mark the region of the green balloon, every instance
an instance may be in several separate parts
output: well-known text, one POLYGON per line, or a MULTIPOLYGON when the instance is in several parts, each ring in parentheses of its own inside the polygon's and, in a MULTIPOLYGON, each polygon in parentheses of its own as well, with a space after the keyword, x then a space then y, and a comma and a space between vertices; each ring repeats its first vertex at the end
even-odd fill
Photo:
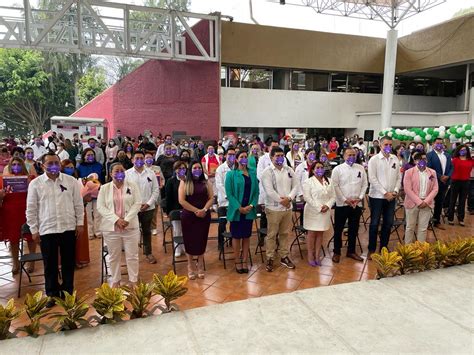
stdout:
POLYGON ((455 136, 457 138, 461 138, 462 136, 462 134, 458 133, 456 133, 455 136))
POLYGON ((472 130, 472 126, 469 124, 467 124, 465 128, 466 132, 468 130, 472 130))
POLYGON ((433 128, 428 128, 428 133, 432 135, 433 135, 434 131, 435 132, 433 128))
POLYGON ((457 127, 453 126, 449 128, 449 132, 453 134, 456 134, 456 128, 457 127))

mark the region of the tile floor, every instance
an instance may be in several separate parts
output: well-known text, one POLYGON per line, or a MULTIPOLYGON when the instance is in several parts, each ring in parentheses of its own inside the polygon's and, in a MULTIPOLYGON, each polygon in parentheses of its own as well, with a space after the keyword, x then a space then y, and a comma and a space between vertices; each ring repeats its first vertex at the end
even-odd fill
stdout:
MULTIPOLYGON (((332 235, 332 229, 324 234, 324 247, 326 254, 321 267, 313 268, 306 263, 306 247, 302 244, 304 259, 301 259, 298 248, 294 247, 290 256, 297 268, 292 270, 279 266, 271 273, 267 272, 259 254, 254 255, 257 239, 255 235, 251 238, 251 248, 253 265, 248 275, 235 273, 233 261, 229 260, 224 270, 222 261, 218 261, 217 240, 209 240, 205 257, 207 270, 205 279, 188 281, 188 293, 176 301, 181 309, 188 309, 267 295, 290 292, 308 288, 332 285, 371 279, 375 278, 376 268, 372 262, 366 260, 359 262, 344 257, 345 250, 341 251, 343 256, 339 264, 333 264, 331 260, 332 253, 327 251, 327 243, 332 235)), ((87 295, 91 303, 94 296, 94 289, 100 285, 101 258, 101 239, 95 239, 90 242, 91 263, 86 267, 76 271, 75 285, 80 295, 87 295)), ((23 278, 22 296, 17 300, 18 276, 13 277, 10 271, 11 265, 8 260, 1 260, 2 256, 8 255, 8 248, 3 242, 0 246, 0 303, 5 303, 10 298, 14 297, 18 303, 22 303, 26 293, 43 290, 43 286, 30 286, 27 277, 23 278)), ((148 264, 143 256, 140 257, 140 276, 143 280, 151 281, 153 273, 166 273, 172 268, 170 246, 166 254, 162 246, 162 230, 153 239, 154 254, 159 262, 154 265, 148 264)), ((442 240, 452 239, 458 237, 469 237, 474 235, 474 218, 468 214, 465 227, 445 225, 446 230, 436 229, 437 237, 442 240)), ((362 223, 359 231, 364 257, 367 250, 368 233, 362 223)), ((186 263, 177 264, 177 273, 183 275, 187 274, 186 263)), ((217 236, 217 225, 212 224, 210 236, 217 236)), ((389 245, 394 246, 398 240, 394 232, 389 245)), ((42 274, 42 265, 37 265, 35 275, 42 274)), ((428 231, 428 241, 434 241, 433 233, 428 231)), ((32 282, 43 281, 41 276, 32 282)), ((22 317, 17 324, 25 321, 22 317)), ((403 239, 403 229, 400 235, 403 239)), ((168 232, 167 239, 171 238, 168 232)), ((226 257, 231 258, 232 253, 226 257)))

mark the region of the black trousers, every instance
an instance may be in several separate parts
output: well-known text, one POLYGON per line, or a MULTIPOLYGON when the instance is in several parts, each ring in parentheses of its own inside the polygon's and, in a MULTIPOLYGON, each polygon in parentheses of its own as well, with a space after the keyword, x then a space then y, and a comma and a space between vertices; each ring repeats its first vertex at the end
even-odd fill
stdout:
POLYGON ((141 227, 141 231, 143 236, 143 251, 144 255, 152 254, 151 235, 151 227, 152 221, 156 211, 155 209, 141 212, 138 213, 139 222, 141 227))
POLYGON ((433 220, 435 224, 440 223, 441 219, 441 213, 443 208, 444 202, 449 185, 442 183, 438 182, 438 192, 434 200, 435 203, 433 215, 433 220))
POLYGON ((52 297, 54 296, 59 297, 61 291, 66 291, 72 295, 74 288, 75 252, 76 250, 76 232, 75 230, 57 234, 48 234, 40 236, 40 247, 42 252, 45 278, 45 286, 46 294, 52 297), (58 266, 59 254, 61 258, 62 285, 59 284, 58 277, 58 266))
POLYGON ((356 249, 356 240, 358 233, 360 219, 362 212, 362 208, 358 206, 355 208, 348 206, 343 206, 339 207, 335 206, 334 233, 334 254, 341 255, 342 239, 342 235, 346 221, 348 221, 348 247, 347 252, 348 254, 355 253, 356 249))
POLYGON ((464 181, 458 180, 453 180, 451 186, 451 193, 449 206, 448 213, 448 220, 453 222, 454 218, 455 208, 457 211, 457 217, 460 222, 464 221, 466 200, 469 192, 469 180, 464 181), (458 202, 457 209, 456 208, 456 202, 458 202))
POLYGON ((468 208, 469 212, 473 212, 474 210, 474 179, 471 179, 469 185, 469 191, 468 204, 468 208))
POLYGON ((375 198, 369 197, 369 201, 371 214, 371 222, 369 228, 369 243, 368 248, 369 252, 375 252, 377 245, 377 236, 381 217, 383 217, 383 221, 380 233, 380 251, 383 247, 387 247, 389 241, 391 229, 393 225, 396 205, 396 200, 389 201, 385 199, 375 198))
POLYGON ((217 212, 218 212, 219 221, 218 224, 218 246, 219 250, 223 247, 224 243, 224 238, 223 233, 226 232, 227 223, 227 219, 225 218, 219 218, 221 217, 225 217, 227 213, 227 207, 219 207, 217 212))

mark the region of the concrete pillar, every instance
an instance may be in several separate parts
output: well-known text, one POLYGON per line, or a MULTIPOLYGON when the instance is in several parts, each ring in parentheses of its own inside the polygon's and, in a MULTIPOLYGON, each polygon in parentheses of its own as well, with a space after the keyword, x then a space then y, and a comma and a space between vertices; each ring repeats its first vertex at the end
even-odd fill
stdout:
POLYGON ((393 105, 394 86, 395 78, 398 34, 397 30, 391 28, 387 33, 385 56, 383 88, 381 114, 381 130, 391 126, 391 120, 393 105))
MULTIPOLYGON (((473 125, 474 127, 474 90, 471 89, 470 92, 470 99, 469 114, 471 125, 473 125)), ((469 120, 468 121, 469 123, 469 120)))
POLYGON ((464 99, 465 97, 464 107, 464 111, 468 111, 470 107, 470 99, 469 101, 470 95, 470 84, 469 80, 470 70, 470 64, 469 62, 466 66, 466 70, 465 87, 465 94, 464 99))

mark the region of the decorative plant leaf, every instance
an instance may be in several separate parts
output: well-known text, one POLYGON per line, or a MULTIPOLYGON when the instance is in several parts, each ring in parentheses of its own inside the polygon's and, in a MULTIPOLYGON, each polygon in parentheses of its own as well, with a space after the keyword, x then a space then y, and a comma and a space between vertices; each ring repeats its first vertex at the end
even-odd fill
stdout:
POLYGON ((419 265, 421 261, 421 250, 415 248, 415 244, 407 244, 403 245, 399 243, 397 247, 396 251, 401 258, 399 262, 400 267, 400 271, 401 275, 415 271, 419 269, 419 265))
POLYGON ((54 298, 57 305, 62 308, 64 312, 58 312, 52 313, 50 317, 57 319, 60 325, 60 330, 68 330, 77 329, 79 325, 84 324, 83 321, 88 322, 84 317, 89 309, 89 305, 85 303, 87 295, 80 299, 77 298, 76 291, 74 291, 72 295, 67 292, 64 292, 64 300, 56 297, 54 298))
POLYGON ((132 307, 132 318, 139 318, 143 317, 144 313, 149 305, 151 297, 153 296, 154 284, 150 283, 143 283, 141 280, 138 284, 131 287, 121 287, 127 292, 126 296, 128 301, 132 307))
POLYGON ((35 337, 39 335, 38 334, 40 325, 40 319, 46 316, 49 310, 46 307, 49 300, 49 297, 43 295, 43 291, 37 291, 32 297, 31 294, 27 294, 24 303, 24 309, 30 320, 30 324, 18 329, 25 332, 29 335, 35 337))
POLYGON ((387 248, 383 247, 380 254, 376 253, 372 254, 372 259, 376 265, 377 269, 377 274, 379 278, 382 278, 395 275, 399 271, 400 267, 399 263, 401 258, 396 251, 390 253, 387 248))
POLYGON ((154 289, 154 293, 161 295, 164 299, 167 311, 171 311, 172 309, 171 302, 177 299, 182 296, 186 293, 188 289, 184 287, 187 282, 188 278, 185 276, 177 276, 171 269, 167 275, 163 276, 156 274, 153 275, 154 289))
POLYGON ((9 330, 11 326, 11 322, 19 317, 23 313, 22 309, 18 310, 15 306, 13 297, 4 306, 0 304, 0 340, 7 339, 10 335, 9 330))
POLYGON ((107 283, 103 283, 101 287, 96 289, 96 298, 92 305, 96 310, 103 318, 102 320, 106 323, 112 323, 122 319, 125 315, 125 306, 124 302, 126 299, 123 289, 119 288, 111 288, 107 283))

